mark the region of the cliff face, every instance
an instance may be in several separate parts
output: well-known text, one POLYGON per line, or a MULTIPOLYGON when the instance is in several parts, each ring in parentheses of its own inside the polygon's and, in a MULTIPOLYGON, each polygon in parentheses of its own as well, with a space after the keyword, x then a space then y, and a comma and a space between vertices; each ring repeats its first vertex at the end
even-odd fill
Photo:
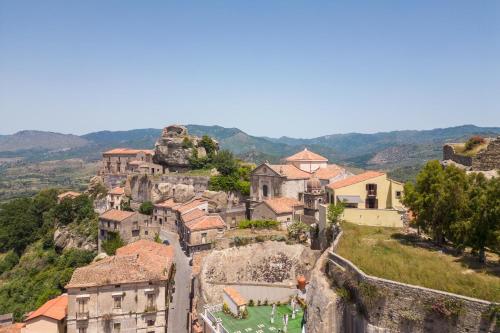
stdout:
MULTIPOLYGON (((172 125, 164 128, 161 135, 155 145, 155 151, 154 162, 165 166, 170 171, 183 171, 188 170, 190 166, 189 160, 195 153, 199 158, 206 156, 207 153, 204 147, 200 145, 201 140, 199 137, 189 135, 186 127, 181 125, 172 125)), ((216 145, 218 150, 218 143, 214 141, 216 145)))

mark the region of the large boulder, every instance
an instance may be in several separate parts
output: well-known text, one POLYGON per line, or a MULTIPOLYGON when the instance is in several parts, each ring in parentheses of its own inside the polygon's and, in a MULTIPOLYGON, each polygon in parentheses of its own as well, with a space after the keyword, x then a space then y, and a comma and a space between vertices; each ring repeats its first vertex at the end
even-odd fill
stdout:
POLYGON ((93 251, 97 251, 97 245, 95 241, 90 237, 85 237, 72 230, 68 227, 58 227, 54 233, 54 246, 56 250, 61 251, 73 248, 86 250, 93 251))
POLYGON ((213 191, 207 190, 202 193, 202 198, 207 200, 209 203, 211 210, 219 210, 227 207, 228 205, 228 196, 226 192, 220 191, 213 191))
MULTIPOLYGON (((186 127, 181 125, 171 125, 164 128, 161 135, 155 145, 155 149, 154 162, 165 166, 170 171, 183 171, 188 170, 190 166, 189 160, 195 152, 199 158, 206 156, 205 148, 199 145, 201 140, 199 137, 189 135, 186 127)), ((214 139, 213 141, 215 142, 218 150, 218 144, 214 139)))

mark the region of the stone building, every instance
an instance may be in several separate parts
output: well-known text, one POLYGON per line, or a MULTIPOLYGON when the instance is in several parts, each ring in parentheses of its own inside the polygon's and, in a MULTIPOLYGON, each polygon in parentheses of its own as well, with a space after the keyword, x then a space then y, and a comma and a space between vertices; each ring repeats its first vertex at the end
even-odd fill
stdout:
POLYGON ((67 333, 90 333, 113 332, 130 333, 134 332, 153 333, 166 332, 170 299, 172 292, 174 270, 173 266, 174 256, 172 247, 146 240, 141 240, 118 249, 115 256, 108 257, 84 267, 77 268, 66 288, 68 293, 67 333))
POLYGON ((21 331, 23 333, 66 333, 66 321, 68 301, 68 294, 64 294, 48 301, 36 310, 30 313, 24 322, 24 326, 21 331))
POLYGON ((127 244, 142 239, 153 239, 159 233, 160 229, 158 225, 150 220, 149 216, 141 214, 137 212, 125 211, 113 209, 107 211, 99 216, 98 251, 102 253, 102 242, 111 238, 115 235, 119 235, 122 240, 127 244))
POLYGON ((181 218, 181 215, 188 213, 193 210, 198 209, 207 213, 209 208, 208 201, 198 198, 193 199, 183 203, 175 202, 173 198, 166 199, 167 200, 154 204, 153 217, 153 222, 158 224, 161 229, 169 231, 178 232, 181 218))
POLYGON ((464 148, 464 143, 448 143, 443 146, 443 161, 445 165, 451 161, 459 165, 470 171, 481 171, 500 170, 500 135, 496 138, 485 138, 485 143, 484 147, 475 153, 469 152, 458 152, 464 148))
POLYGON ((196 208, 185 213, 181 214, 179 224, 178 222, 179 232, 179 239, 182 247, 185 248, 187 253, 190 254, 197 251, 206 250, 212 248, 212 245, 215 240, 222 237, 227 226, 219 214, 210 214, 198 208, 196 208))
POLYGON ((333 203, 344 202, 346 206, 343 217, 347 221, 360 224, 382 226, 402 227, 403 223, 402 214, 406 211, 401 201, 403 193, 403 184, 393 180, 389 179, 385 173, 374 171, 368 171, 333 183, 326 185, 327 203, 333 203))
POLYGON ((257 204, 253 210, 252 215, 252 219, 257 220, 273 220, 281 222, 281 228, 285 230, 294 220, 300 220, 304 212, 304 204, 297 199, 285 197, 272 197, 274 198, 267 199, 257 204))
POLYGON ((123 187, 116 187, 108 191, 108 192, 106 196, 106 206, 107 210, 113 209, 120 210, 121 210, 121 205, 122 201, 125 196, 125 192, 123 187))
POLYGON ((304 150, 295 154, 284 159, 285 164, 289 165, 293 165, 299 169, 311 173, 315 171, 320 168, 326 168, 328 164, 328 159, 305 148, 304 150))
POLYGON ((163 167, 154 164, 153 161, 154 150, 142 149, 116 148, 111 150, 107 151, 102 154, 103 157, 102 162, 101 175, 115 174, 120 175, 124 175, 140 171, 142 167, 143 173, 153 174, 164 173, 163 167), (147 166, 147 170, 143 169, 147 166))

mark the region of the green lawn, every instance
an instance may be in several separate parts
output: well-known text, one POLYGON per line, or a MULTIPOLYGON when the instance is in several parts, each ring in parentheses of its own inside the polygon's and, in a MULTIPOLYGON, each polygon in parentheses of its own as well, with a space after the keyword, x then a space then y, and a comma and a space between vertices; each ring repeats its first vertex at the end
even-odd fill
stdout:
POLYGON ((481 267, 472 269, 465 264, 463 258, 445 254, 440 251, 427 248, 400 234, 400 230, 392 228, 370 227, 357 225, 343 222, 342 227, 344 232, 336 252, 351 261, 366 273, 371 275, 402 282, 455 293, 472 297, 493 301, 500 301, 500 280, 498 267, 489 267, 490 273, 482 272, 487 268, 481 267))
POLYGON ((283 329, 283 321, 282 319, 284 314, 289 314, 289 319, 287 333, 301 333, 301 323, 303 315, 303 311, 299 307, 300 311, 296 314, 296 318, 292 320, 291 317, 291 309, 289 305, 283 305, 276 308, 276 311, 274 324, 270 324, 270 315, 272 311, 272 306, 259 306, 247 307, 249 315, 247 319, 236 319, 229 315, 227 315, 221 311, 214 314, 217 317, 222 319, 224 327, 231 333, 277 333, 279 329, 283 329))

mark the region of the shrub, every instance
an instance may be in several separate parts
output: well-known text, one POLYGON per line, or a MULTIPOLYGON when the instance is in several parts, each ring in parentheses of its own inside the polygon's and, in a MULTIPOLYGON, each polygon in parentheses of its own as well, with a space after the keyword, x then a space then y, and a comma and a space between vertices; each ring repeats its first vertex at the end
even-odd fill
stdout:
POLYGON ((281 302, 279 301, 277 301, 276 304, 277 307, 281 306, 281 302))
POLYGON ((257 306, 261 306, 261 300, 258 300, 257 302, 257 306))
POLYGON ((152 215, 153 213, 154 207, 151 201, 145 201, 140 205, 139 210, 140 213, 146 215, 152 215))
POLYGON ((188 137, 184 137, 184 138, 182 142, 182 148, 187 149, 189 148, 193 148, 194 147, 193 143, 188 137))
POLYGON ((117 249, 125 245, 125 244, 118 233, 109 232, 109 237, 107 240, 103 241, 101 247, 102 245, 103 250, 109 255, 113 255, 115 254, 117 249))
POLYGON ((306 241, 308 237, 307 233, 309 232, 310 228, 308 225, 300 221, 294 221, 288 228, 288 232, 289 238, 300 242, 304 242, 306 241))
POLYGON ((248 317, 248 311, 246 307, 242 312, 241 315, 242 319, 247 319, 248 317))
POLYGON ((466 150, 470 150, 479 145, 484 143, 485 141, 485 139, 479 136, 473 136, 467 140, 465 144, 465 148, 466 150))
POLYGON ((254 300, 252 299, 250 299, 248 305, 249 306, 253 307, 255 304, 254 305, 254 300))
POLYGON ((261 235, 255 237, 255 241, 258 243, 264 242, 265 240, 265 236, 259 236, 261 235))
POLYGON ((268 299, 265 299, 263 305, 265 306, 269 305, 268 299))
POLYGON ((17 265, 19 261, 19 256, 12 250, 8 252, 7 253, 4 258, 0 261, 0 275, 4 272, 5 272, 11 269, 16 265, 17 265))
POLYGON ((462 314, 464 306, 462 302, 457 300, 451 299, 438 299, 433 302, 435 303, 428 304, 428 308, 437 314, 441 316, 446 318, 457 317, 462 314))
POLYGON ((238 227, 240 229, 248 229, 252 228, 259 229, 278 229, 279 225, 279 221, 269 220, 244 220, 239 222, 238 227))
POLYGON ((229 314, 231 313, 229 308, 228 304, 224 302, 222 308, 222 309, 225 314, 229 314))
POLYGON ((381 297, 380 293, 376 286, 373 285, 365 282, 360 282, 359 287, 360 293, 363 298, 363 299, 368 305, 372 306, 375 304, 379 297, 381 297))

